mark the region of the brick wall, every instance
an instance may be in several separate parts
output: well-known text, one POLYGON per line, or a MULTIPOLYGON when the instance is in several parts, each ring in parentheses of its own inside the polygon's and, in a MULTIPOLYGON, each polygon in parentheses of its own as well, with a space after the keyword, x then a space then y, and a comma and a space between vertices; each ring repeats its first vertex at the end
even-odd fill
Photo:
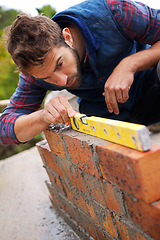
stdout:
POLYGON ((145 153, 140 152, 91 136, 71 130, 63 131, 56 131, 46 130, 45 134, 47 141, 45 140, 37 144, 38 149, 49 177, 50 181, 46 183, 50 193, 50 199, 53 205, 78 234, 84 239, 95 239, 102 240, 107 239, 138 240, 153 239, 160 240, 160 147, 154 145, 151 150, 145 153))

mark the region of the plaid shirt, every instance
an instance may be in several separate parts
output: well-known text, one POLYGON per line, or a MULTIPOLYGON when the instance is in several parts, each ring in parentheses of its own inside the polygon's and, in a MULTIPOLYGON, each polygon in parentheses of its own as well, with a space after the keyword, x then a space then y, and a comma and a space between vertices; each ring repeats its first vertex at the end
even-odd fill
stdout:
MULTIPOLYGON (((138 42, 147 44, 151 44, 151 45, 160 40, 160 17, 158 19, 158 14, 160 15, 160 10, 156 10, 149 7, 142 3, 135 2, 128 0, 106 0, 107 4, 111 12, 113 18, 118 28, 125 36, 128 40, 132 41, 134 40, 138 42)), ((5 109, 1 117, 0 124, 0 141, 5 144, 15 143, 19 144, 14 132, 14 125, 17 118, 22 115, 31 113, 39 109, 48 88, 44 88, 32 77, 27 77, 22 74, 20 74, 19 84, 17 89, 11 98, 9 106, 5 109)))

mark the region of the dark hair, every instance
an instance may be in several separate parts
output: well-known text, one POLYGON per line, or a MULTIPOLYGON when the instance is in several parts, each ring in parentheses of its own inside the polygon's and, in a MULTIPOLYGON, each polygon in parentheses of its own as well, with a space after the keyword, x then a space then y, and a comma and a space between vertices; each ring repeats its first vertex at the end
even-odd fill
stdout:
POLYGON ((27 14, 21 13, 23 14, 18 15, 16 19, 13 23, 10 29, 7 43, 8 51, 11 55, 14 61, 18 67, 23 73, 27 75, 27 69, 32 65, 37 66, 43 64, 45 60, 47 54, 52 47, 55 46, 59 47, 65 44, 61 29, 57 23, 47 17, 41 15, 39 16, 33 17, 27 14))

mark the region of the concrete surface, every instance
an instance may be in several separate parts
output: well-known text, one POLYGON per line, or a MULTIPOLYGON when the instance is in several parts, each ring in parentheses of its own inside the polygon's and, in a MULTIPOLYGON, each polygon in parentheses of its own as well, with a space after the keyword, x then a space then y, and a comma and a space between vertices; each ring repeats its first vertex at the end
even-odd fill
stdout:
POLYGON ((80 239, 51 206, 50 201, 48 197, 48 190, 44 182, 48 177, 44 168, 37 149, 35 147, 15 155, 5 160, 0 160, 0 240, 50 240, 76 240, 80 239))

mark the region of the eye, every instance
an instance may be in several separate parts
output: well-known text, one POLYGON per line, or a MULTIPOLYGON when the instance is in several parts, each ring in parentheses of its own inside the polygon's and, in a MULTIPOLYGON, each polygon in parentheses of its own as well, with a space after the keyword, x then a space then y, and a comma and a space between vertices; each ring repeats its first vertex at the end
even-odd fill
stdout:
POLYGON ((63 62, 59 62, 57 67, 60 68, 63 64, 63 62))

